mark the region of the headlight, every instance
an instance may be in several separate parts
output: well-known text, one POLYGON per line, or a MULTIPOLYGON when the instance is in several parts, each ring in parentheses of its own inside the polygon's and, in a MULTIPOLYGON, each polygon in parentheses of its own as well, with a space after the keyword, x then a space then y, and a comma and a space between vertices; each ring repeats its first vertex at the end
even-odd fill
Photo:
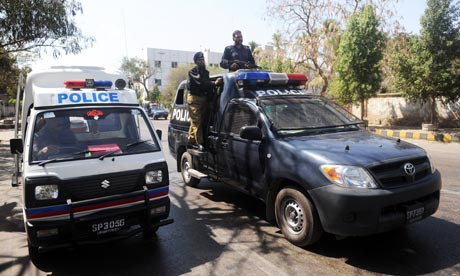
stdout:
POLYGON ((161 170, 156 170, 152 171, 148 171, 145 176, 145 180, 146 184, 153 184, 160 183, 163 181, 162 172, 161 170))
POLYGON ((435 168, 434 162, 430 155, 428 154, 427 153, 427 157, 430 164, 430 169, 431 173, 434 173, 436 170, 436 166, 435 168))
POLYGON ((35 187, 35 199, 38 200, 45 200, 54 199, 58 198, 59 193, 58 189, 58 185, 41 185, 35 187))
POLYGON ((376 183, 366 170, 360 167, 353 166, 335 165, 321 165, 320 168, 321 172, 333 183, 343 187, 350 188, 378 188, 376 183))

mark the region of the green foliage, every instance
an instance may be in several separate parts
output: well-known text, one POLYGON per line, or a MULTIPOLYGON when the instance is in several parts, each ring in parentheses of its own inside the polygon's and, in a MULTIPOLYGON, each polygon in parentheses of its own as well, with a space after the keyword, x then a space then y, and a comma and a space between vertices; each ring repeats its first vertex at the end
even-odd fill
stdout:
POLYGON ((153 102, 160 102, 161 91, 160 90, 157 84, 154 84, 152 91, 148 93, 148 95, 147 100, 153 102))
POLYGON ((181 65, 171 70, 167 78, 167 83, 166 87, 163 88, 163 101, 167 107, 170 107, 174 98, 174 96, 177 90, 178 85, 184 80, 186 80, 188 76, 188 71, 195 65, 193 64, 190 64, 186 65, 181 65))
POLYGON ((382 59, 383 43, 383 34, 378 30, 379 23, 374 14, 373 7, 368 4, 363 10, 360 15, 356 14, 352 15, 348 23, 347 28, 341 38, 338 51, 338 56, 334 66, 336 77, 332 86, 333 93, 342 102, 346 104, 351 104, 362 103, 367 99, 375 95, 379 88, 381 82, 380 63, 382 59))
POLYGON ((0 72, 2 72, 0 75, 0 94, 8 94, 8 103, 16 103, 16 97, 19 75, 22 74, 24 79, 25 79, 27 75, 31 70, 29 67, 21 68, 18 67, 15 57, 6 53, 5 55, 0 55, 0 72))
POLYGON ((392 52, 391 63, 395 70, 395 84, 397 88, 401 90, 405 98, 413 100, 420 100, 424 102, 431 102, 431 107, 430 122, 432 123, 436 121, 435 99, 439 99, 448 102, 452 102, 457 101, 460 97, 460 41, 458 24, 459 16, 459 11, 458 6, 452 5, 451 0, 428 0, 427 4, 427 8, 421 20, 421 36, 412 35, 408 37, 400 43, 395 45, 392 52))
POLYGON ((122 59, 122 63, 120 67, 120 71, 124 73, 129 78, 134 82, 142 85, 148 96, 150 92, 148 88, 147 83, 149 78, 155 74, 155 70, 149 66, 148 62, 140 58, 131 58, 125 57, 122 59))
POLYGON ((58 1, 42 0, 0 0, 0 55, 11 53, 29 51, 35 51, 37 52, 51 48, 55 57, 60 56, 63 52, 67 54, 71 53, 75 54, 93 43, 94 38, 83 36, 74 21, 74 17, 83 11, 80 3, 73 0, 62 0, 58 1))

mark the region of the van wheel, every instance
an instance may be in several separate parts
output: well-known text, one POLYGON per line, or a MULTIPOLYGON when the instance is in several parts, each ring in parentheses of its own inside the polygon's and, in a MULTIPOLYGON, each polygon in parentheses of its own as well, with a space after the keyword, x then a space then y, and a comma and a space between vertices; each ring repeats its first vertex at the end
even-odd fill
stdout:
POLYGON ((157 230, 158 232, 159 227, 154 227, 152 228, 144 229, 143 232, 143 238, 147 240, 150 239, 154 238, 156 235, 157 230))
POLYGON ((184 182, 187 186, 194 187, 198 185, 200 181, 200 179, 195 178, 191 176, 188 172, 188 170, 193 168, 192 165, 192 157, 188 152, 184 152, 182 155, 181 160, 181 174, 184 182))
POLYGON ((307 197, 295 187, 285 187, 278 194, 275 201, 275 214, 277 223, 285 237, 291 243, 300 247, 314 244, 316 242, 321 238, 323 231, 316 209, 307 197))
POLYGON ((33 261, 37 260, 41 255, 39 252, 38 247, 30 245, 30 243, 28 243, 28 251, 30 260, 33 261))

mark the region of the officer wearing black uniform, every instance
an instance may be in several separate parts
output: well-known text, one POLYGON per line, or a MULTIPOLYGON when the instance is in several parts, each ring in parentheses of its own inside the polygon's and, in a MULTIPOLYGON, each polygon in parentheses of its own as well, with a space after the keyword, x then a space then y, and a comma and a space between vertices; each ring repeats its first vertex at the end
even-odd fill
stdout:
POLYGON ((207 95, 213 92, 214 88, 222 83, 222 78, 219 78, 212 82, 209 77, 209 72, 206 68, 203 52, 196 52, 193 59, 196 65, 188 73, 188 88, 190 92, 188 95, 187 100, 189 110, 190 124, 188 139, 189 147, 195 148, 201 150, 203 149, 203 131, 202 127, 204 114, 206 114, 208 108, 207 95))
POLYGON ((250 48, 247 46, 242 44, 243 40, 242 36, 241 31, 237 30, 233 32, 233 37, 234 45, 227 46, 224 51, 220 65, 222 68, 227 69, 231 72, 241 69, 253 68, 257 67, 250 48))

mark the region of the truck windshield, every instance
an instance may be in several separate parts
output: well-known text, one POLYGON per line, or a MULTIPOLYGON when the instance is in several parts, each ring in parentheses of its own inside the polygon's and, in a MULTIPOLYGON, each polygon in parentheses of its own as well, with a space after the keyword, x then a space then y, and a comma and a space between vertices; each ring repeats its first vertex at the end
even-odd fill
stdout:
POLYGON ((362 121, 338 105, 332 102, 327 102, 317 98, 293 97, 288 97, 284 98, 277 98, 265 99, 260 102, 264 112, 270 120, 272 126, 272 130, 276 133, 283 136, 290 135, 305 135, 329 132, 347 131, 359 129, 358 124, 362 123, 362 121))
POLYGON ((97 108, 85 108, 66 110, 46 111, 37 115, 33 130, 31 160, 40 164, 59 161, 87 158, 96 158, 110 153, 110 156, 144 153, 161 150, 149 122, 139 108, 107 108, 99 107, 97 108))

